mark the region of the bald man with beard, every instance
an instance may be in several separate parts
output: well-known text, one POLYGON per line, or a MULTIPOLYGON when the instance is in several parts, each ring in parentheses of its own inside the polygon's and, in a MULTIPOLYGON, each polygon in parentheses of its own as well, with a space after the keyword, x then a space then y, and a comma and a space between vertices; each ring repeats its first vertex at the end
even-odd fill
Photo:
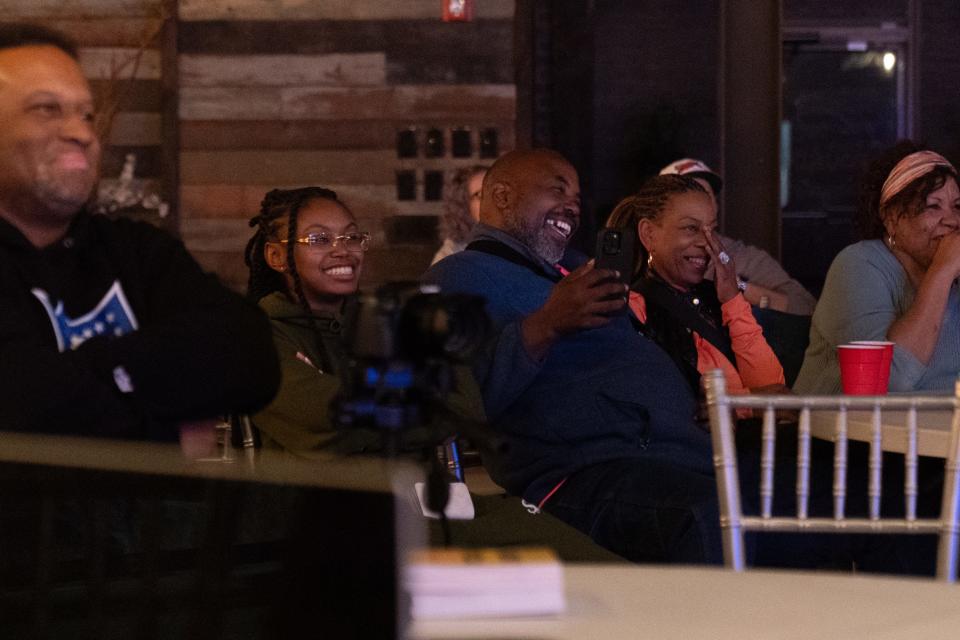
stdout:
POLYGON ((480 221, 465 251, 443 259, 428 271, 424 279, 446 291, 484 296, 497 336, 473 365, 491 426, 507 445, 499 452, 485 452, 484 461, 493 479, 513 494, 522 497, 531 511, 546 511, 590 535, 599 544, 633 561, 720 562, 721 550, 709 435, 694 424, 695 399, 668 355, 636 329, 624 307, 626 290, 609 271, 596 269, 590 261, 569 271, 560 265, 568 243, 580 222, 580 190, 577 172, 563 156, 548 149, 510 152, 493 164, 483 183, 480 221))

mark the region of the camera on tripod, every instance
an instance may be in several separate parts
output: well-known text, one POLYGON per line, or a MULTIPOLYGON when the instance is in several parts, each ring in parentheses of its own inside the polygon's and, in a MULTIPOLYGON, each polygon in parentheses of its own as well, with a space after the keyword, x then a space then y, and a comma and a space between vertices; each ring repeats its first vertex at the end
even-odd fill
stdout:
POLYGON ((335 411, 338 428, 378 428, 392 435, 394 444, 399 441, 399 432, 421 427, 438 443, 451 434, 448 429, 438 427, 435 418, 448 394, 455 389, 455 365, 467 361, 483 344, 489 332, 489 320, 484 309, 485 299, 476 296, 441 293, 436 287, 405 282, 382 285, 375 294, 362 296, 348 318, 346 338, 350 364, 343 370, 342 390, 335 411))

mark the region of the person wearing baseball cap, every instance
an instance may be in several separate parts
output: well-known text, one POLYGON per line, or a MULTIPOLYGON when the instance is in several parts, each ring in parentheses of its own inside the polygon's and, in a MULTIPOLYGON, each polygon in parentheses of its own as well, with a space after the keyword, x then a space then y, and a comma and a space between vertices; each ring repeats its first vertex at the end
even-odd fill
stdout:
MULTIPOLYGON (((797 315, 812 315, 817 300, 797 281, 789 276, 778 262, 766 252, 741 241, 717 234, 718 238, 737 265, 740 279, 747 283, 743 295, 755 307, 766 308, 797 315)), ((682 158, 667 165, 659 173, 663 175, 673 174, 690 176, 696 179, 716 201, 723 186, 722 177, 701 160, 693 158, 682 158)), ((707 275, 708 280, 713 278, 712 269, 707 275)))

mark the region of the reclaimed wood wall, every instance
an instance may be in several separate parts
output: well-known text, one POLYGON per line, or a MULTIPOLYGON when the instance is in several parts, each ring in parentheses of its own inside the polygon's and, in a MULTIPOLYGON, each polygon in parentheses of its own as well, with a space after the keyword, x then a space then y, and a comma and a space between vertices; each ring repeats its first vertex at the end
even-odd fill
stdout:
POLYGON ((171 170, 164 161, 162 133, 164 103, 161 79, 163 69, 160 45, 165 14, 162 0, 0 0, 0 15, 4 21, 28 21, 47 25, 65 32, 79 44, 81 64, 91 83, 100 116, 98 124, 104 143, 100 192, 103 209, 112 209, 118 202, 123 205, 121 214, 145 219, 176 232, 176 210, 142 207, 144 197, 167 203, 175 200, 175 181, 167 179, 171 170), (134 181, 121 184, 120 176, 128 155, 134 157, 134 181))
POLYGON ((414 127, 421 143, 428 128, 449 132, 452 127, 499 128, 502 148, 512 147, 515 112, 515 93, 512 71, 512 0, 481 0, 472 23, 443 23, 438 0, 376 0, 181 0, 178 30, 180 72, 181 228, 184 240, 201 262, 237 286, 247 275, 238 257, 251 233, 246 221, 258 211, 261 198, 271 188, 319 184, 336 190, 374 237, 364 272, 364 287, 392 279, 417 278, 437 247, 435 224, 441 203, 425 201, 422 180, 426 170, 450 171, 458 165, 476 163, 478 158, 451 158, 449 150, 439 158, 425 158, 422 145, 415 158, 398 158, 398 132, 414 127), (398 200, 397 171, 414 170, 419 182, 415 200, 398 200))
POLYGON ((126 154, 136 153, 138 174, 159 189, 164 146, 178 145, 178 192, 168 200, 180 204, 169 219, 198 261, 240 291, 247 281, 241 253, 251 233, 248 223, 268 189, 316 184, 335 189, 374 236, 362 283, 365 288, 393 279, 416 279, 438 246, 435 225, 443 203, 426 198, 424 183, 426 172, 441 172, 447 179, 456 167, 481 162, 479 134, 495 129, 500 154, 514 146, 516 101, 513 68, 513 0, 478 0, 472 23, 443 23, 440 0, 180 0, 176 4, 176 51, 160 50, 160 38, 142 42, 161 14, 161 0, 0 0, 2 19, 37 20, 61 29, 82 43, 84 66, 100 98, 116 92, 109 70, 142 48, 136 74, 123 90, 110 133, 104 165, 105 183, 119 175, 126 154), (161 72, 170 55, 177 56, 179 115, 177 140, 162 139, 161 94, 161 72), (454 129, 470 131, 471 155, 453 158, 451 136, 454 129), (417 182, 413 199, 398 199, 398 172, 412 172, 417 182), (398 135, 411 129, 419 146, 414 157, 398 157, 398 135), (430 130, 441 131, 445 147, 439 157, 427 157, 425 142, 430 130))

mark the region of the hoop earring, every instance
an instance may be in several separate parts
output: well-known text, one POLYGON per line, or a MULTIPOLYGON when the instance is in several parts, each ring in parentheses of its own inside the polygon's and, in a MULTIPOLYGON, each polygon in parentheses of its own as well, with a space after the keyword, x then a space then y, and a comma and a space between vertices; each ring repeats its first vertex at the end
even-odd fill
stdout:
POLYGON ((652 252, 648 254, 647 265, 648 270, 653 268, 653 254, 652 252))
POLYGON ((889 234, 887 240, 888 244, 891 249, 893 249, 896 245, 895 237, 891 234, 889 234))

